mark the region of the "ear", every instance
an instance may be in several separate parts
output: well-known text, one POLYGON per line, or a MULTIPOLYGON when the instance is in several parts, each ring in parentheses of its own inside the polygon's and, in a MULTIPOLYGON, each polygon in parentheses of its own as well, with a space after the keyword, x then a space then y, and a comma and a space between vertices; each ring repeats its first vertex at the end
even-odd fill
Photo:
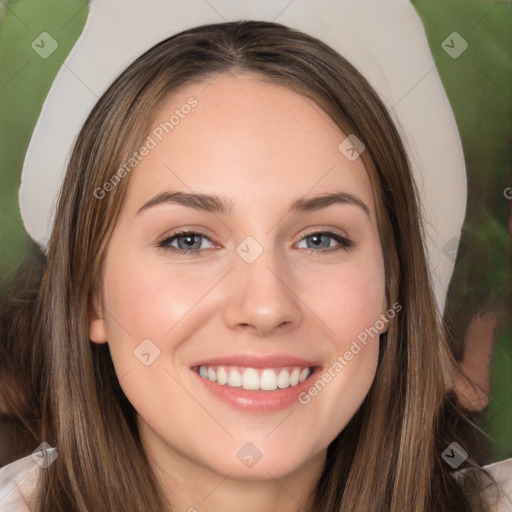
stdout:
POLYGON ((92 311, 90 315, 89 330, 89 337, 91 341, 98 344, 102 344, 107 342, 107 334, 106 327, 101 306, 100 306, 98 298, 95 296, 92 302, 92 311))

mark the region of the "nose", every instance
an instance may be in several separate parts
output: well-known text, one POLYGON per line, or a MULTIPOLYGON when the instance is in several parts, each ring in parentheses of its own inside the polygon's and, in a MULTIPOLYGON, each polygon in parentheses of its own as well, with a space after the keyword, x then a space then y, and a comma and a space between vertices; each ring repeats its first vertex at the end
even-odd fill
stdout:
POLYGON ((302 302, 296 291, 297 285, 291 272, 283 261, 279 262, 270 250, 265 250, 253 263, 248 263, 239 257, 235 263, 235 267, 229 274, 228 279, 225 283, 225 295, 226 299, 223 312, 224 320, 229 327, 236 330, 245 329, 252 329, 260 336, 266 336, 278 329, 292 329, 299 325, 303 317, 302 302))

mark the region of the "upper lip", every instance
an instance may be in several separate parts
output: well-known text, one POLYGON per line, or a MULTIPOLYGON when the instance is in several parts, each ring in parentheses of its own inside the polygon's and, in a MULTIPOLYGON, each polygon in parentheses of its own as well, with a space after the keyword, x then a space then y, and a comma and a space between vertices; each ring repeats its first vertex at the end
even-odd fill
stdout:
POLYGON ((208 366, 237 366, 255 368, 267 368, 291 366, 300 367, 311 367, 322 366, 319 362, 304 359, 293 356, 282 354, 263 356, 257 356, 245 354, 231 355, 221 356, 205 360, 199 361, 191 365, 191 367, 208 366))

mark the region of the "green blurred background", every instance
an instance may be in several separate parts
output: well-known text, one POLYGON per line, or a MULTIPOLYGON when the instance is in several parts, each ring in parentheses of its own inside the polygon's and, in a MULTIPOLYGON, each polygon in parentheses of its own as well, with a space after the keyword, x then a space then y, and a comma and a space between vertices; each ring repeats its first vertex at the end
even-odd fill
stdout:
MULTIPOLYGON (((499 460, 512 456, 512 338, 510 296, 512 282, 510 268, 511 201, 506 199, 503 192, 511 184, 512 40, 512 1, 470 0, 414 0, 413 4, 422 19, 433 55, 456 117, 462 140, 467 165, 468 185, 468 208, 454 274, 448 296, 448 312, 451 329, 461 349, 469 319, 480 310, 498 312, 501 318, 496 334, 495 350, 492 367, 492 397, 480 423, 492 446, 491 460, 499 460), (468 43, 468 49, 455 60, 441 47, 442 42, 453 32, 458 32, 468 43)), ((18 207, 18 191, 24 154, 44 100, 56 74, 83 28, 88 15, 88 3, 84 0, 20 0, 0 3, 0 293, 4 292, 16 269, 25 256, 37 249, 24 230, 18 207), (58 48, 46 59, 41 58, 30 45, 43 32, 49 32, 58 43, 58 48)))

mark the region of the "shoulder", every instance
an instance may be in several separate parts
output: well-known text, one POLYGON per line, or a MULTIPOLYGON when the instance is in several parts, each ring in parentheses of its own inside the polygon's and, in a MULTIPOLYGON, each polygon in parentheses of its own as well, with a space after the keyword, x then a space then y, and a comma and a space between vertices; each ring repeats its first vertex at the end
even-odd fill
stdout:
POLYGON ((496 500, 494 512, 512 512, 512 458, 510 458, 505 460, 484 466, 483 467, 496 481, 500 489, 500 494, 494 501, 496 500))
POLYGON ((46 450, 45 458, 43 463, 38 459, 39 451, 29 455, 0 468, 0 512, 31 512, 36 510, 38 481, 42 472, 47 465, 48 457, 56 458, 56 448, 51 448, 46 450))

